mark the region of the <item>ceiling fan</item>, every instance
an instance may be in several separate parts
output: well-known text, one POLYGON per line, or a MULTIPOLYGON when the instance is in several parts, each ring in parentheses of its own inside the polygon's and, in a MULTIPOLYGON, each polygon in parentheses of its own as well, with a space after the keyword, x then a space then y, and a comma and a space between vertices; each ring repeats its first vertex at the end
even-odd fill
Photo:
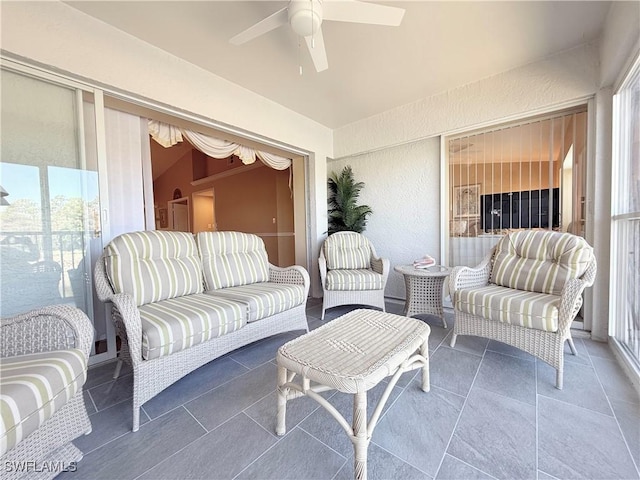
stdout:
POLYGON ((290 0, 287 6, 252 26, 230 39, 231 44, 240 45, 288 23, 297 35, 304 37, 316 70, 319 72, 328 69, 328 63, 321 26, 323 20, 393 26, 400 26, 405 10, 401 8, 380 5, 353 0, 290 0))

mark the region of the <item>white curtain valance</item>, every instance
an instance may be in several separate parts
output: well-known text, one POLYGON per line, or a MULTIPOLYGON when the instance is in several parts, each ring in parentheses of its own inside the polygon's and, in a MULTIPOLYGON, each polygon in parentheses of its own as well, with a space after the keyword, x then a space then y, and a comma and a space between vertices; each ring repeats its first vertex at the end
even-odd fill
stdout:
POLYGON ((211 157, 220 159, 235 155, 239 157, 243 164, 253 164, 257 158, 270 167, 277 170, 284 170, 290 167, 292 162, 291 159, 265 152, 253 149, 246 146, 213 137, 189 130, 183 129, 153 120, 149 120, 149 133, 154 140, 164 147, 167 148, 183 141, 183 136, 196 148, 211 157))

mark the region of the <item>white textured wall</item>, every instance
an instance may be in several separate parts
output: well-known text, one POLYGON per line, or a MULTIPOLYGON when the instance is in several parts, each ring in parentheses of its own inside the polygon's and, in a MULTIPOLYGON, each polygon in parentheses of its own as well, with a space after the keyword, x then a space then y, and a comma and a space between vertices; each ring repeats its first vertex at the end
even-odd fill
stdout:
MULTIPOLYGON (((332 156, 333 142, 331 130, 274 102, 238 86, 78 11, 61 2, 1 2, 2 51, 85 79, 146 98, 270 139, 310 152, 309 176, 311 199, 311 219, 312 257, 317 258, 322 235, 326 228, 326 158, 332 156)), ((319 288, 317 281, 314 290, 317 295, 319 288)))
POLYGON ((373 210, 364 233, 372 242, 379 256, 389 258, 392 268, 385 294, 390 297, 405 298, 405 289, 402 276, 393 271, 393 265, 409 263, 427 253, 439 260, 440 244, 439 235, 440 209, 440 174, 439 143, 438 139, 429 139, 407 145, 390 148, 366 155, 339 160, 330 161, 327 166, 327 172, 340 172, 345 165, 351 165, 356 180, 364 182, 365 186, 361 193, 359 203, 369 205, 373 210))
POLYGON ((598 85, 598 49, 592 45, 585 45, 535 63, 487 78, 471 84, 403 106, 340 128, 334 131, 334 157, 339 158, 358 153, 399 144, 405 142, 435 136, 443 133, 470 127, 519 115, 593 95, 598 85))
POLYGON ((612 86, 633 57, 640 48, 640 2, 636 1, 613 2, 608 13, 600 44, 600 57, 601 61, 600 78, 600 83, 602 87, 612 86))

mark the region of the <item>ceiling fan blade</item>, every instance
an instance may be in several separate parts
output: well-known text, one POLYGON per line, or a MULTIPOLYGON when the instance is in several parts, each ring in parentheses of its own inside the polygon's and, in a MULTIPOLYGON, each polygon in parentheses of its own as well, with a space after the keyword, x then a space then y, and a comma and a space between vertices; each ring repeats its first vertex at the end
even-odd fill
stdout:
POLYGON ((250 27, 229 40, 233 45, 240 45, 279 27, 288 24, 288 19, 287 6, 250 27))
POLYGON ((317 72, 319 72, 328 69, 328 62, 321 28, 313 37, 309 36, 305 37, 306 43, 317 72))
POLYGON ((404 16, 405 10, 401 8, 381 5, 353 0, 347 0, 333 1, 329 0, 322 3, 324 20, 340 21, 347 22, 394 26, 399 26, 404 16))

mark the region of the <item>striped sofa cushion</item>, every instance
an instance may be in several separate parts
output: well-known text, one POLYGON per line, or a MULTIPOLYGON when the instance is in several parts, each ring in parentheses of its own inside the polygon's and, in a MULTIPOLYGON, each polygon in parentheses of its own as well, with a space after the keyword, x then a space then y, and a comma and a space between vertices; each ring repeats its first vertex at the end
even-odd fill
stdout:
POLYGON ((326 290, 347 291, 381 290, 383 287, 383 276, 370 269, 355 269, 351 270, 331 270, 327 272, 326 279, 326 290))
POLYGON ((1 414, 0 435, 0 456, 16 445, 33 432, 80 391, 86 380, 87 360, 81 350, 72 349, 68 350, 53 351, 3 358, 0 367, 0 410, 1 414))
POLYGON ((455 309, 467 313, 492 320, 550 332, 556 332, 558 328, 558 320, 560 301, 560 296, 512 289, 494 285, 489 285, 484 287, 465 290, 460 290, 455 293, 455 309))
POLYGON ((208 291, 207 294, 235 300, 244 303, 248 305, 248 322, 252 322, 258 320, 280 313, 302 304, 305 302, 304 287, 300 285, 275 283, 271 282, 262 282, 249 285, 230 287, 223 289, 208 291))
POLYGON ((238 232, 202 232, 197 234, 196 239, 202 260, 206 290, 213 290, 227 287, 245 285, 260 282, 265 282, 269 280, 269 270, 267 253, 262 239, 256 235, 238 232))
POLYGON ((236 301, 204 294, 195 294, 144 305, 139 308, 142 327, 142 354, 144 359, 149 360, 183 350, 208 340, 238 330, 246 324, 247 312, 247 305, 236 301))
POLYGON ((114 292, 130 294, 138 306, 163 300, 196 293, 202 293, 203 289, 201 264, 196 244, 192 234, 185 232, 155 231, 141 231, 121 235, 113 239, 105 249, 106 272, 114 292))
POLYGON ((593 250, 583 238, 570 234, 551 231, 524 231, 513 232, 505 236, 498 242, 494 256, 491 278, 491 282, 498 285, 525 291, 546 293, 556 295, 560 295, 565 283, 570 279, 582 277, 593 258, 593 250))
POLYGON ((325 241, 323 246, 328 270, 339 269, 366 269, 370 268, 371 250, 369 242, 367 238, 360 234, 355 232, 338 232, 329 236, 325 241))

